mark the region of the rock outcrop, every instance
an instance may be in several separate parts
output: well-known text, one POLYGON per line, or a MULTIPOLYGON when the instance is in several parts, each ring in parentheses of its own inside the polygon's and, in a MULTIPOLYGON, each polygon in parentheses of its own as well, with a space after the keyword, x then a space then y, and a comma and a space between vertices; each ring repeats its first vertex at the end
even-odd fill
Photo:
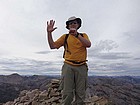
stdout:
MULTIPOLYGON (((62 99, 62 95, 60 90, 59 89, 59 84, 60 86, 59 82, 60 83, 58 79, 52 79, 50 84, 48 86, 48 90, 41 91, 37 89, 29 91, 25 90, 21 91, 19 97, 14 100, 15 101, 10 101, 2 105, 60 105, 62 99)), ((92 96, 94 97, 87 97, 87 101, 86 99, 85 103, 86 101, 86 105, 105 105, 110 102, 104 97, 92 96)))

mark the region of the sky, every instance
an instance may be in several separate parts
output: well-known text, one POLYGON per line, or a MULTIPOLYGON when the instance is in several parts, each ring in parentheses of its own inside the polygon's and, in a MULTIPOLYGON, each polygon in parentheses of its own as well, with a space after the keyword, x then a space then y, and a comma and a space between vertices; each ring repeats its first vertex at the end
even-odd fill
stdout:
POLYGON ((65 27, 65 23, 69 17, 74 16, 78 17, 82 19, 82 27, 77 31, 86 33, 89 37, 92 45, 88 50, 88 65, 89 69, 88 71, 89 75, 106 76, 140 76, 140 26, 140 0, 76 0, 68 0, 70 1, 62 0, 0 0, 0 75, 8 75, 13 73, 17 73, 23 75, 61 75, 61 68, 63 64, 63 48, 51 50, 48 45, 46 34, 46 22, 52 19, 55 20, 55 25, 57 28, 53 33, 53 39, 56 40, 63 34, 67 33, 68 31, 65 27))

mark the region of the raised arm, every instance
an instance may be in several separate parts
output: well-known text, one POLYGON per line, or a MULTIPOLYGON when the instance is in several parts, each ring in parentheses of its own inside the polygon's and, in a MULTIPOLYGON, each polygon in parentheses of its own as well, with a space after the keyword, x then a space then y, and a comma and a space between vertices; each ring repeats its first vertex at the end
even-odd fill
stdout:
POLYGON ((47 24, 47 32, 48 42, 51 49, 55 49, 57 47, 54 45, 54 41, 52 37, 52 32, 56 29, 58 28, 56 27, 54 27, 55 21, 53 20, 49 20, 51 21, 47 21, 46 26, 47 24))

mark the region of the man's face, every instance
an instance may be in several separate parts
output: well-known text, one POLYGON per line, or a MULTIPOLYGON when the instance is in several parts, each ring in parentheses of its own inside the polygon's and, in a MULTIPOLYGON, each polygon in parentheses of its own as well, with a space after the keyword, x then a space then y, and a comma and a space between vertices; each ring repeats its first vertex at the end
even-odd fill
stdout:
POLYGON ((69 22, 69 29, 73 28, 77 30, 79 26, 79 25, 76 20, 74 21, 69 22))

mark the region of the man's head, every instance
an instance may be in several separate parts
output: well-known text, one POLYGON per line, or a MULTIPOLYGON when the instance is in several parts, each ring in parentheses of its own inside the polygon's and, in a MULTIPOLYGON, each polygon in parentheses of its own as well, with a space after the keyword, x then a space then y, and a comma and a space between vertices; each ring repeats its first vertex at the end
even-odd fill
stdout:
POLYGON ((82 26, 81 25, 82 22, 80 18, 76 18, 74 15, 72 18, 71 16, 68 20, 67 22, 66 20, 66 27, 67 29, 74 28, 78 29, 82 26))

